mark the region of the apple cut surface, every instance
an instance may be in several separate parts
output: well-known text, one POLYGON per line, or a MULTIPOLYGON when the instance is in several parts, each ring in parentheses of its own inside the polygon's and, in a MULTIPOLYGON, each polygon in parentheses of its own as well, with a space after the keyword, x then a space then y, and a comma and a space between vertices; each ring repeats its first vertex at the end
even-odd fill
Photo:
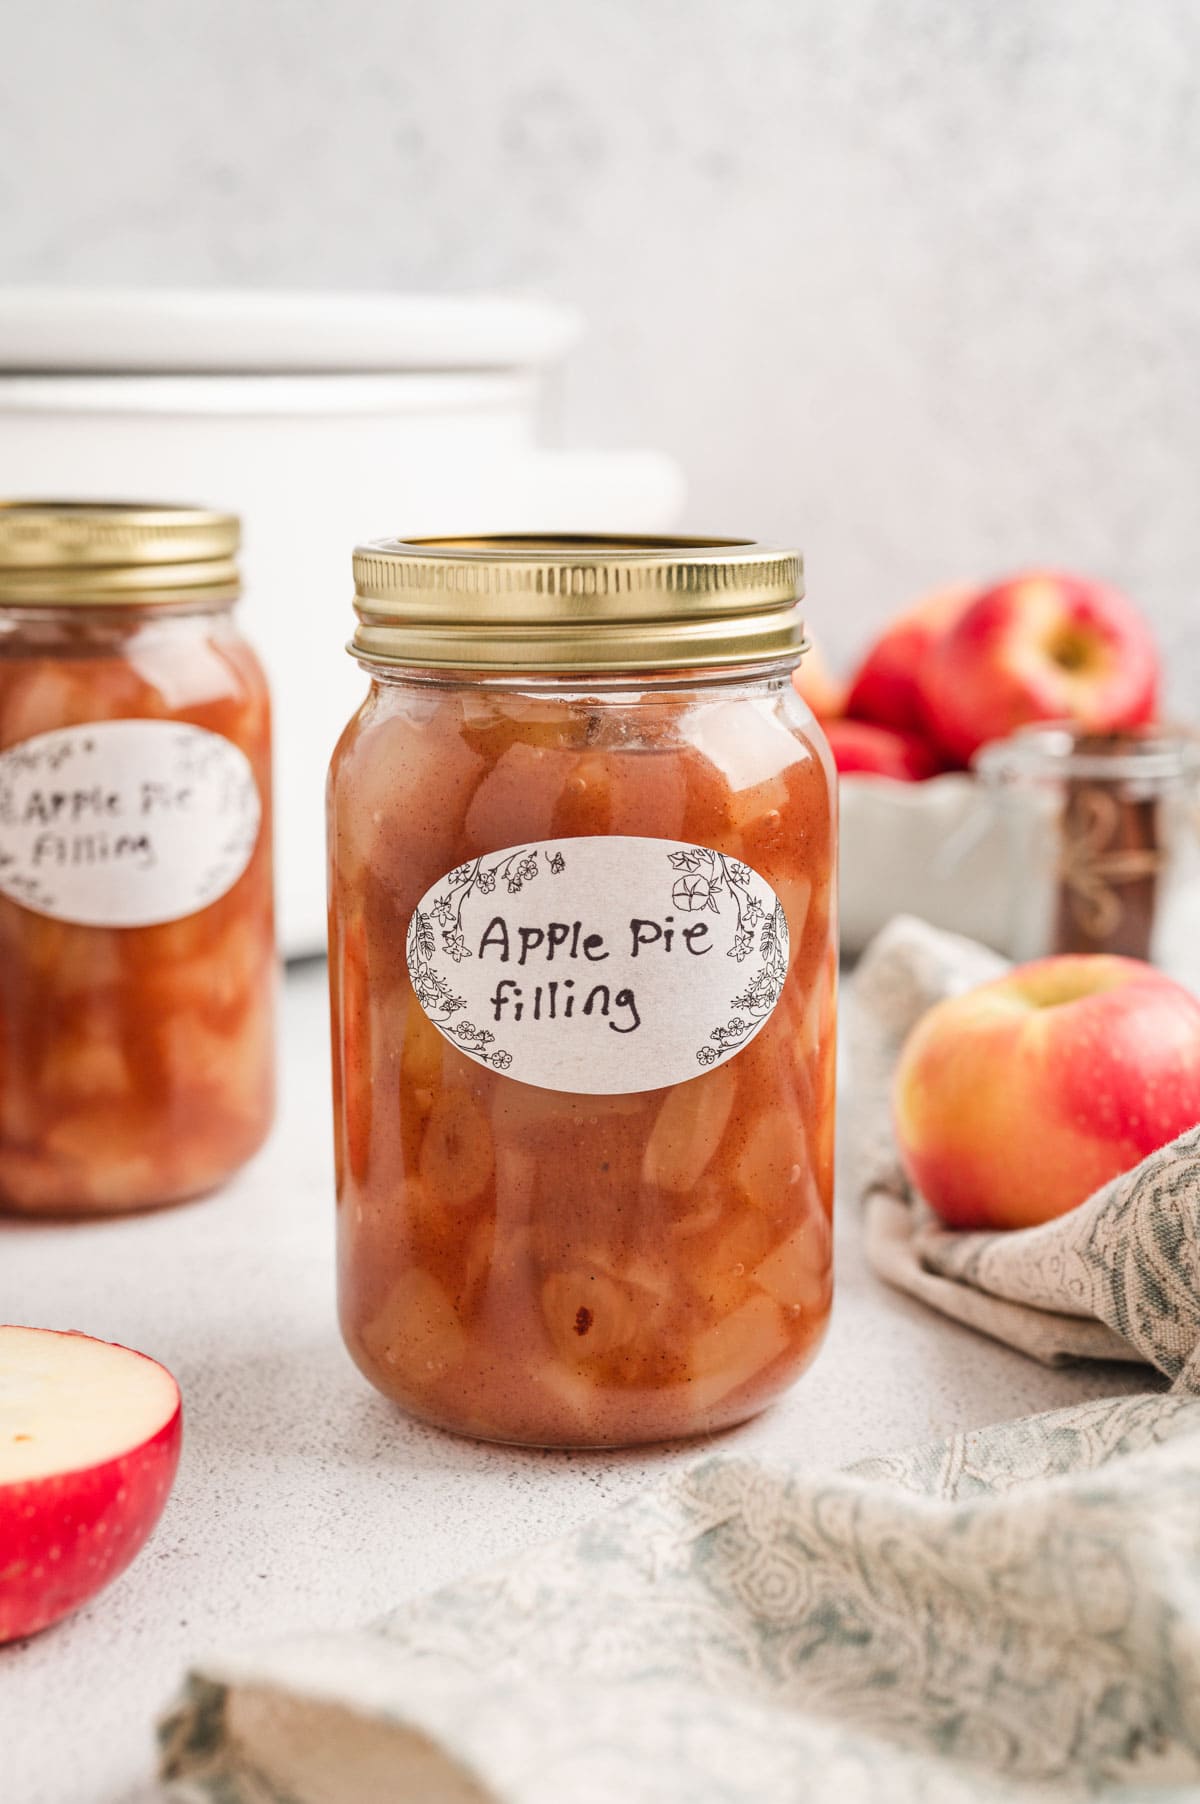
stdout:
POLYGON ((124 1570, 145 1542, 161 1514, 178 1463, 182 1425, 180 1395, 175 1381, 163 1367, 139 1353, 80 1334, 0 1325, 0 1643, 31 1634, 78 1608, 124 1570))

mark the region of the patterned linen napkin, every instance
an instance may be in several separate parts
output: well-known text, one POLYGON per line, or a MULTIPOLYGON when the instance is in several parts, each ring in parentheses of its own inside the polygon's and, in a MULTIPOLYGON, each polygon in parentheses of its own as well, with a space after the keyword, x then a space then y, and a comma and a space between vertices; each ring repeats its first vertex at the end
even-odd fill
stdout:
POLYGON ((853 1101, 843 1137, 851 1189, 865 1204, 867 1257, 880 1277, 952 1316, 1049 1364, 1092 1358, 1144 1362, 1175 1383, 1189 1370, 1189 1388, 1200 1390, 1200 1125, 1107 1185, 1077 1209, 1045 1226, 1002 1233, 956 1232, 944 1229, 909 1184, 899 1164, 891 1126, 890 1087, 900 1048, 914 1022, 932 1003, 1003 972, 1007 963, 975 943, 900 916, 874 940, 855 973, 848 1008, 849 1091, 853 1101))
POLYGON ((825 1475, 712 1457, 560 1541, 408 1605, 357 1634, 298 1639, 202 1663, 162 1728, 162 1769, 173 1797, 215 1804, 778 1804, 1180 1804, 1200 1798, 1200 1133, 1188 1134, 1051 1228, 955 1238, 932 1229, 898 1173, 887 1123, 887 1077, 907 1025, 930 1000, 996 971, 993 955, 908 921, 887 929, 860 967, 850 1045, 859 1177, 876 1269, 950 1313, 1045 1359, 1119 1356, 1157 1367, 1173 1390, 1078 1406, 825 1475))
POLYGON ((226 1804, 767 1804, 1032 1804, 1032 1800, 1158 1804, 1200 1796, 1200 1397, 1132 1396, 1028 1419, 827 1477, 800 1476, 737 1458, 712 1458, 556 1544, 443 1590, 358 1634, 309 1638, 205 1663, 163 1730, 163 1766, 177 1797, 226 1804))

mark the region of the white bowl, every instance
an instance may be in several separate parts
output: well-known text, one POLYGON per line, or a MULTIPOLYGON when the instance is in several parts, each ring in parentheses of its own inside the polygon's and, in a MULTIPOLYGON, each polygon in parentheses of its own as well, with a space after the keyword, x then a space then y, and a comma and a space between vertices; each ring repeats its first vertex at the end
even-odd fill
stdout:
POLYGON ((840 914, 843 951, 856 955, 896 913, 911 913, 941 928, 961 933, 1008 953, 1012 932, 1011 832, 973 777, 949 773, 917 784, 855 773, 840 777, 840 914))

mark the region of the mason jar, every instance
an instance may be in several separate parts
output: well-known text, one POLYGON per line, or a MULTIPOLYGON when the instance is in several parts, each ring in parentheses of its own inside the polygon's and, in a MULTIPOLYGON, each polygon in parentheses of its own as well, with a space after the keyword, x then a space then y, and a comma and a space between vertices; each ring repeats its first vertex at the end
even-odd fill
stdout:
POLYGON ((1200 949, 1196 940, 1200 913, 1200 738, 1192 730, 1159 723, 1106 735, 1087 731, 1067 721, 1024 727, 1008 739, 984 746, 973 761, 984 802, 983 830, 994 813, 1001 826, 1008 886, 1008 948, 1022 960, 1056 954, 1115 954, 1151 961, 1188 986, 1200 990, 1200 949))
POLYGON ((791 678, 804 646, 797 554, 744 542, 512 537, 375 542, 354 554, 358 625, 351 648, 370 684, 335 753, 329 778, 330 950, 341 1321, 350 1353, 378 1389, 427 1421, 480 1438, 546 1446, 611 1446, 710 1432, 754 1414, 789 1385, 815 1353, 830 1311, 836 1007, 835 794, 829 750, 791 678))
POLYGON ((209 1192, 249 1159, 266 1136, 273 1110, 275 964, 271 856, 270 706, 262 667, 234 623, 238 521, 227 515, 176 507, 22 503, 0 505, 0 1209, 28 1214, 85 1215, 149 1208, 209 1192))

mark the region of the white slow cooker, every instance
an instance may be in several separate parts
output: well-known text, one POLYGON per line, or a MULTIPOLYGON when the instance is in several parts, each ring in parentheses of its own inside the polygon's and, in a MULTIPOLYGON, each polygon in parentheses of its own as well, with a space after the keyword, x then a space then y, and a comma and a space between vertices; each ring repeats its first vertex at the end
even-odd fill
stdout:
POLYGON ((535 530, 660 531, 676 524, 683 501, 683 481, 671 460, 654 453, 549 450, 538 443, 545 377, 579 334, 574 315, 522 297, 0 289, 0 495, 17 498, 146 499, 197 502, 238 512, 244 521, 244 627, 266 662, 275 698, 280 941, 290 957, 324 948, 324 772, 335 739, 363 690, 363 676, 341 650, 351 625, 349 559, 355 542, 382 535, 535 530))

